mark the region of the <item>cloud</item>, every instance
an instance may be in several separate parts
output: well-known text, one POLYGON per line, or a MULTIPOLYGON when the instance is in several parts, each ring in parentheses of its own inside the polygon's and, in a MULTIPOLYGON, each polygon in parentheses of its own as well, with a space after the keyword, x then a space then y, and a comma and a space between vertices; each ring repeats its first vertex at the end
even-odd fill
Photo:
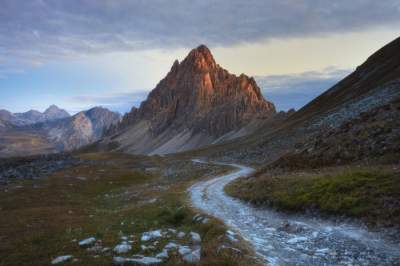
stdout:
POLYGON ((396 0, 377 1, 373 0, 280 0, 223 0, 219 1, 209 0, 154 0, 150 1, 136 0, 105 0, 101 1, 85 0, 63 0, 59 1, 45 0, 2 0, 2 6, 0 10, 0 56, 13 57, 13 61, 25 62, 31 60, 40 62, 57 57, 69 57, 113 51, 122 51, 154 48, 191 47, 204 43, 214 46, 222 46, 267 39, 308 36, 318 34, 359 30, 370 27, 397 24, 400 20, 400 2, 396 0))
POLYGON ((116 111, 122 113, 128 112, 133 106, 139 106, 141 102, 145 99, 148 93, 147 91, 138 91, 134 92, 125 92, 106 94, 96 95, 98 96, 90 95, 80 95, 68 98, 64 103, 66 107, 71 113, 75 113, 80 111, 85 110, 98 106, 102 106, 111 110, 116 111))
POLYGON ((294 108, 297 110, 331 87, 350 73, 352 70, 344 69, 338 69, 333 67, 329 67, 319 71, 312 71, 295 74, 287 75, 259 76, 255 77, 256 80, 265 98, 273 102, 276 106, 278 110, 287 110, 294 108))

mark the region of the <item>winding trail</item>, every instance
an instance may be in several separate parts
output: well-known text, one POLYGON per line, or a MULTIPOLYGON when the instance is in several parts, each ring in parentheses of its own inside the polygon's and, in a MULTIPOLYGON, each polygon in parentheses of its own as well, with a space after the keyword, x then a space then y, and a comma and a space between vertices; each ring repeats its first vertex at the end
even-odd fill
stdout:
MULTIPOLYGON (((251 174, 255 170, 242 165, 212 162, 212 164, 235 166, 239 171, 217 177, 207 181, 199 182, 189 188, 192 203, 194 207, 222 220, 251 244, 258 255, 269 265, 400 265, 400 244, 387 241, 376 234, 354 225, 332 222, 315 218, 284 214, 266 209, 255 208, 250 205, 226 195, 223 190, 225 185, 241 176, 251 174)), ((197 163, 207 163, 199 160, 192 160, 197 163)))

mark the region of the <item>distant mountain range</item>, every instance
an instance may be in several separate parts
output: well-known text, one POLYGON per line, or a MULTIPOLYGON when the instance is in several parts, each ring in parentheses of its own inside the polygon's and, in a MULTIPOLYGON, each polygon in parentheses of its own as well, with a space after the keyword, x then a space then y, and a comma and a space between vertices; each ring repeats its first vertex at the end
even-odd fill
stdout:
POLYGON ((62 151, 69 151, 91 143, 101 138, 104 131, 112 125, 119 122, 120 118, 120 114, 113 112, 101 107, 96 107, 86 111, 81 112, 75 115, 71 116, 64 110, 52 105, 43 113, 33 110, 23 113, 18 113, 14 114, 4 110, 0 110, 0 156, 12 156, 27 155, 41 153, 50 153, 62 151))
POLYGON ((6 110, 0 110, 0 120, 9 122, 14 125, 19 126, 29 125, 37 123, 52 121, 65 118, 70 117, 70 114, 66 111, 57 107, 56 105, 52 105, 43 112, 43 113, 35 110, 31 110, 23 113, 12 113, 6 110))

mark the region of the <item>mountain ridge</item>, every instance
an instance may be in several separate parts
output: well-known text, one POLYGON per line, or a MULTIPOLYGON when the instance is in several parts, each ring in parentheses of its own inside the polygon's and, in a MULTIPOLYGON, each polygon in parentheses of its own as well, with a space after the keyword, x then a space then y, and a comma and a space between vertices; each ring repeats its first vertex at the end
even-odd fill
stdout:
POLYGON ((0 110, 0 120, 7 121, 12 124, 16 126, 21 126, 32 125, 38 123, 53 121, 59 119, 70 117, 69 113, 63 109, 62 110, 54 104, 50 106, 43 112, 38 111, 33 109, 25 112, 16 113, 12 113, 6 110, 0 110))
MULTIPOLYGON (((65 113, 60 109, 55 106, 50 106, 47 110, 47 117, 54 118, 46 121, 42 121, 32 124, 14 125, 7 121, 0 120, 0 157, 5 157, 23 155, 30 155, 44 153, 51 153, 63 151, 71 151, 91 143, 100 139, 106 129, 120 120, 120 114, 111 111, 102 107, 95 107, 85 111, 82 111, 72 116, 65 117, 65 113)), ((2 116, 13 115, 9 112, 1 112, 2 116)))
MULTIPOLYGON (((108 132, 108 136, 122 134, 127 130, 134 127, 140 123, 147 128, 148 134, 156 138, 160 136, 159 140, 147 147, 128 148, 128 152, 141 153, 157 152, 167 153, 212 143, 218 138, 230 132, 239 130, 257 118, 271 117, 276 114, 275 106, 270 102, 264 99, 259 88, 254 79, 243 74, 239 76, 230 73, 216 63, 210 50, 204 45, 200 46, 190 51, 182 62, 175 60, 170 70, 149 94, 146 100, 142 102, 139 108, 132 108, 131 112, 125 115, 120 123, 108 132), (185 146, 190 140, 198 138, 198 142, 185 146), (170 146, 166 149, 159 149, 163 146, 170 146), (169 140, 175 137, 174 144, 169 140)), ((122 137, 119 146, 123 150, 135 142, 135 133, 131 132, 132 138, 131 142, 128 135, 122 137)))

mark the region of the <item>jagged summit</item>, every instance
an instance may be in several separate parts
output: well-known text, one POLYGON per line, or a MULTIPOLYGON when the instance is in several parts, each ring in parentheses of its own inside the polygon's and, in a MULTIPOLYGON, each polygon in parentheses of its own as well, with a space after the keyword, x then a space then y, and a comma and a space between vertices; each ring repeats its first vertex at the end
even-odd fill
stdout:
POLYGON ((204 44, 190 51, 182 62, 176 60, 173 64, 169 73, 158 83, 138 109, 134 109, 124 117, 121 123, 112 130, 111 134, 116 134, 122 130, 133 127, 139 123, 145 121, 149 124, 149 131, 152 136, 164 135, 168 132, 173 133, 189 132, 192 136, 198 134, 206 135, 209 140, 217 138, 229 132, 236 131, 243 127, 256 118, 269 116, 275 113, 275 106, 264 99, 254 79, 243 74, 239 76, 230 73, 217 64, 210 50, 204 44))
POLYGON ((46 109, 44 113, 43 113, 46 118, 46 120, 55 120, 65 118, 70 116, 70 114, 66 111, 53 104, 46 109))
POLYGON ((252 119, 257 116, 275 112, 274 105, 264 99, 254 79, 243 74, 238 77, 217 65, 209 49, 203 45, 192 50, 182 62, 175 61, 171 70, 149 95, 146 101, 142 103, 139 109, 133 111, 135 116, 140 119, 148 119, 152 121, 152 127, 155 133, 160 133, 168 127, 182 127, 205 131, 214 136, 218 136, 241 127, 252 119))
POLYGON ((188 67, 193 66, 191 67, 196 68, 199 70, 209 71, 210 70, 217 67, 217 65, 213 56, 210 50, 204 45, 200 45, 200 46, 192 50, 182 63, 183 66, 188 67))

